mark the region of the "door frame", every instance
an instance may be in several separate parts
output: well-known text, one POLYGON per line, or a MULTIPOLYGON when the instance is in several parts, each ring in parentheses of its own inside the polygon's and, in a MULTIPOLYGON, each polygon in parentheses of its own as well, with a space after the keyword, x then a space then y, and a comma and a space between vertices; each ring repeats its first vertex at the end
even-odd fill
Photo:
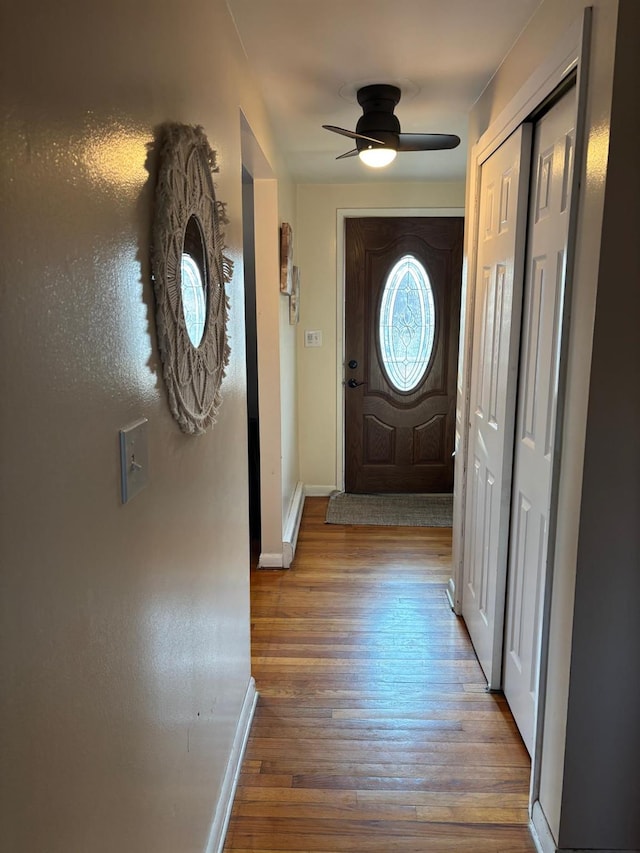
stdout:
POLYGON ((266 567, 283 567, 286 560, 283 533, 281 442, 282 427, 281 420, 280 339, 279 335, 280 295, 274 284, 279 278, 279 243, 278 182, 242 110, 239 111, 242 165, 253 178, 254 230, 255 253, 257 357, 259 423, 261 546, 259 565, 266 567))
POLYGON ((463 562, 465 543, 465 525, 471 372, 478 239, 480 174, 482 165, 515 130, 532 116, 572 72, 577 71, 576 95, 577 99, 576 142, 567 246, 567 258, 560 346, 560 363, 554 446, 544 598, 542 608, 540 663, 538 677, 538 702, 535 726, 530 789, 530 807, 533 823, 540 837, 551 836, 539 801, 551 606, 560 481, 560 456, 567 385, 570 319, 575 261, 576 232, 581 202, 579 191, 586 155, 586 105, 592 10, 586 6, 583 14, 558 40, 550 49, 547 58, 525 82, 517 93, 472 147, 469 162, 467 198, 473 200, 467 215, 465 234, 466 273, 463 281, 461 334, 456 425, 456 446, 452 575, 448 590, 451 606, 460 615, 464 573, 463 562))
POLYGON ((344 432, 345 426, 344 383, 345 379, 344 363, 345 343, 345 249, 345 220, 351 218, 384 217, 388 218, 409 217, 465 217, 464 208, 457 207, 453 208, 337 208, 336 278, 337 286, 336 349, 336 413, 337 417, 336 428, 336 486, 339 491, 344 491, 345 479, 344 432))

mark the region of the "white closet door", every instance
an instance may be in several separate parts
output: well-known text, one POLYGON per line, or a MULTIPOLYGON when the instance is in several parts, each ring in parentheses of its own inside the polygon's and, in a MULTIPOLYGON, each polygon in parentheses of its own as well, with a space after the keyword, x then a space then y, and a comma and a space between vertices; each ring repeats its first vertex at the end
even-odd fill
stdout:
POLYGON ((547 557, 547 539, 558 380, 558 366, 575 130, 575 92, 573 88, 535 126, 527 247, 527 261, 521 341, 511 517, 503 689, 526 746, 532 753, 539 664, 541 613, 547 557))
POLYGON ((478 249, 474 313, 465 535, 463 566, 462 613, 490 688, 501 687, 501 675, 514 430, 516 388, 530 156, 530 127, 522 126, 495 151, 481 167, 478 249))

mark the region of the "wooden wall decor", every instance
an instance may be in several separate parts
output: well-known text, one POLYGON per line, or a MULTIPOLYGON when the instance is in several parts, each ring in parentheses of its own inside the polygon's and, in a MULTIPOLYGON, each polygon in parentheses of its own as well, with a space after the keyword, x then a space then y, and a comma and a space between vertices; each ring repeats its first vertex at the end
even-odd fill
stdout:
POLYGON ((290 223, 283 222, 281 226, 280 255, 280 291, 284 294, 291 294, 293 283, 293 235, 290 223))
POLYGON ((300 276, 299 267, 293 265, 292 284, 292 289, 289 298, 289 321, 290 325, 295 325, 299 322, 300 310, 300 276))

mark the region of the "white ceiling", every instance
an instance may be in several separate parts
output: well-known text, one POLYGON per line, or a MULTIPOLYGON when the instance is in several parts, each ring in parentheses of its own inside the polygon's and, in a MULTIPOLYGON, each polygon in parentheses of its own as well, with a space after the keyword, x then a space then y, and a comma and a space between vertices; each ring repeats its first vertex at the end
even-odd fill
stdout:
POLYGON ((542 0, 226 0, 250 63, 254 70, 272 120, 274 131, 293 178, 299 182, 343 183, 376 180, 456 180, 465 177, 467 113, 542 0), (370 83, 390 83, 400 86, 404 94, 395 110, 404 132, 455 133, 463 139, 460 147, 451 151, 400 153, 394 163, 382 170, 370 170, 355 157, 337 162, 334 157, 354 147, 349 139, 322 129, 323 123, 354 129, 361 110, 355 95, 358 87, 370 83))

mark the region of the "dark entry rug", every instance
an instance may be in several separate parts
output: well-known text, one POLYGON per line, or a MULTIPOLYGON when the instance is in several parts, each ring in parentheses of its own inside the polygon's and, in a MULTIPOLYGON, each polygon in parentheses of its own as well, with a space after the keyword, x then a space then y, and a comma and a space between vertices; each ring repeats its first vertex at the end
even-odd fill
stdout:
POLYGON ((453 494, 356 494, 338 493, 330 497, 325 523, 334 524, 398 526, 444 527, 452 527, 453 494))

